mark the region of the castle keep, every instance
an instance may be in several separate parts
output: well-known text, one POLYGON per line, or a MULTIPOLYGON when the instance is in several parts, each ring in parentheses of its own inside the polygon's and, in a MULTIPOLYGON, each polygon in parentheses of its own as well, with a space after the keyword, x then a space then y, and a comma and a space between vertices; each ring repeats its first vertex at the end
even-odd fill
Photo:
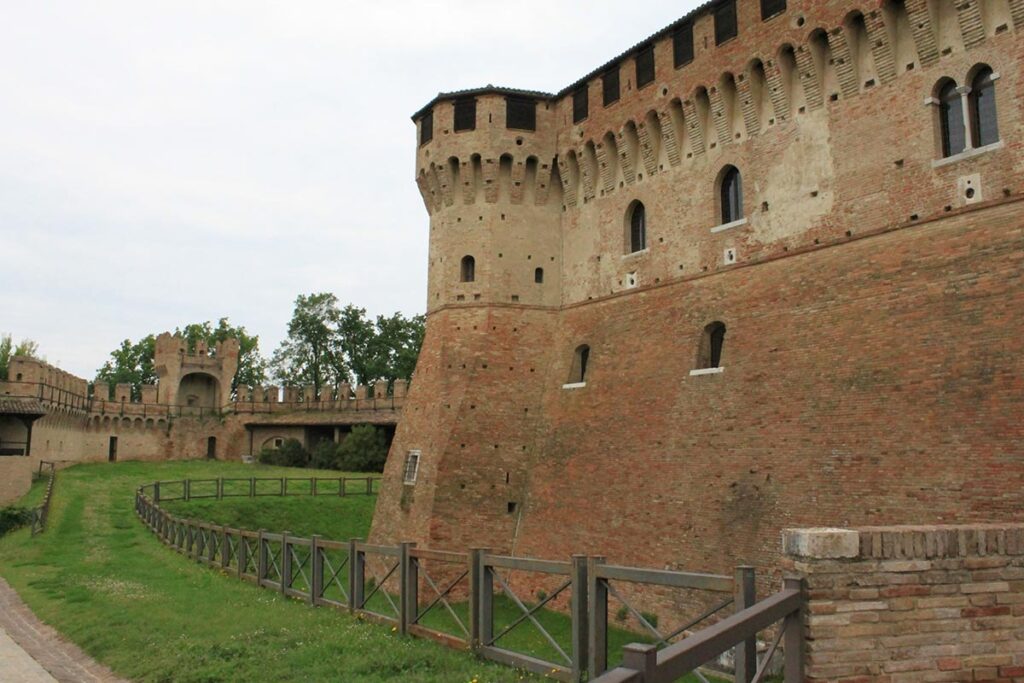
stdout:
POLYGON ((415 541, 432 548, 484 547, 537 558, 590 552, 635 565, 724 571, 741 562, 776 568, 781 528, 1020 521, 1024 516, 1024 149, 1022 145, 1024 0, 715 0, 678 21, 556 94, 495 88, 441 94, 417 113, 416 177, 429 217, 428 331, 389 461, 373 527, 375 541, 415 541))

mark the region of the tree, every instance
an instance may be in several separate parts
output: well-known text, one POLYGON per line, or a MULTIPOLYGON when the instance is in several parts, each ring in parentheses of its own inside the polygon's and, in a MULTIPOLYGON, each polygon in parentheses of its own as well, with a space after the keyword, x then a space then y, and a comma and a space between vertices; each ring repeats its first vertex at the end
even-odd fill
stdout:
POLYGON ((367 383, 381 379, 386 380, 390 383, 397 379, 410 380, 413 373, 425 333, 425 315, 417 315, 407 318, 397 312, 390 317, 378 316, 375 323, 374 335, 369 346, 370 370, 363 381, 367 383))
POLYGON ((286 384, 295 385, 312 384, 318 393, 322 387, 347 381, 348 373, 345 361, 343 327, 352 323, 351 319, 344 319, 335 295, 328 293, 315 293, 297 297, 292 318, 288 326, 288 335, 273 355, 271 363, 275 376, 286 384))
MULTIPOLYGON (((231 338, 238 339, 240 347, 238 371, 233 379, 232 391, 240 384, 261 385, 266 378, 266 361, 259 353, 258 336, 249 335, 243 326, 232 326, 227 317, 220 318, 216 327, 209 321, 190 324, 175 330, 175 334, 181 334, 189 350, 194 350, 197 342, 204 340, 213 353, 217 343, 231 338)), ((97 371, 96 380, 114 384, 123 383, 130 384, 133 399, 141 398, 141 386, 158 381, 155 369, 155 349, 156 335, 150 334, 135 342, 127 339, 122 342, 119 348, 111 352, 109 360, 97 371)))
POLYGON ((0 380, 7 380, 10 361, 14 356, 22 356, 39 359, 39 348, 36 342, 27 338, 15 345, 11 334, 0 334, 0 380))

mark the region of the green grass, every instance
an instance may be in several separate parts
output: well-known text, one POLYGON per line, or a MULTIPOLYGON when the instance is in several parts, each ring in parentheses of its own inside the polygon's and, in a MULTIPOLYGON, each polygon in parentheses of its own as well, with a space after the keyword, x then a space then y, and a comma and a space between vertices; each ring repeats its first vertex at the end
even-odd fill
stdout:
MULTIPOLYGON (((131 463, 80 465, 59 472, 48 531, 33 540, 25 528, 0 538, 0 573, 40 617, 120 675, 139 681, 211 682, 216 681, 471 681, 519 681, 521 673, 421 639, 397 637, 389 628, 355 619, 342 612, 308 606, 202 567, 163 546, 136 518, 133 511, 133 492, 139 484, 155 480, 233 476, 281 476, 295 471, 211 462, 131 463)), ((260 525, 270 527, 283 519, 294 533, 321 532, 316 526, 323 522, 325 535, 351 536, 353 528, 367 525, 370 513, 360 513, 358 501, 348 511, 363 515, 346 523, 331 519, 348 501, 319 497, 314 506, 302 508, 302 518, 315 506, 316 525, 304 527, 292 516, 302 501, 260 499, 260 525)), ((189 503, 192 517, 207 509, 216 521, 241 518, 244 500, 189 503)))

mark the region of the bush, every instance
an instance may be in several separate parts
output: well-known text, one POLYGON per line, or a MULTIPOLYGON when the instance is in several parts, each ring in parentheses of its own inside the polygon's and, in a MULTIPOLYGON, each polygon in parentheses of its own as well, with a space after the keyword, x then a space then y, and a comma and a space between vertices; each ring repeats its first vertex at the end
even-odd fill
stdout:
POLYGON ((310 467, 318 469, 339 469, 338 464, 338 445, 329 440, 322 440, 314 448, 311 454, 310 461, 310 467))
POLYGON ((388 449, 387 436, 384 430, 379 430, 371 425, 356 425, 351 432, 337 447, 337 459, 338 469, 351 472, 382 472, 387 456, 388 449))
POLYGON ((8 532, 30 524, 33 516, 32 510, 26 508, 13 506, 0 508, 0 537, 8 532))
POLYGON ((286 439, 280 448, 264 448, 259 454, 259 462, 263 464, 288 467, 307 467, 311 458, 297 439, 286 439))

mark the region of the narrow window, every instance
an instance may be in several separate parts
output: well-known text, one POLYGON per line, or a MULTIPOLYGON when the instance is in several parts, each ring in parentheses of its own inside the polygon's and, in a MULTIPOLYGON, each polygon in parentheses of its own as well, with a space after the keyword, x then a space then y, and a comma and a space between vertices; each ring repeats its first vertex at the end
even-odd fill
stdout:
POLYGON ((433 136, 433 111, 431 110, 422 117, 420 121, 420 145, 424 145, 430 142, 433 136))
POLYGON ((737 23, 736 4, 735 0, 725 0, 718 5, 714 10, 715 35, 716 45, 720 45, 725 42, 733 38, 737 35, 737 23))
POLYGON ((999 140, 996 100, 995 83, 992 69, 984 66, 972 80, 969 100, 973 143, 975 147, 982 147, 993 144, 999 140))
POLYGON ((470 255, 465 255, 461 261, 461 282, 475 282, 475 261, 474 257, 470 255))
POLYGON ((536 131, 536 101, 531 98, 510 96, 506 98, 506 127, 509 129, 515 129, 532 131, 536 131))
POLYGON ((415 484, 418 473, 418 468, 421 451, 417 450, 410 450, 407 454, 405 465, 403 480, 404 484, 415 484))
POLYGON ((655 69, 654 46, 648 45, 640 50, 636 55, 635 59, 637 88, 641 88, 655 80, 655 69))
POLYGON ((474 130, 476 126, 476 100, 473 98, 462 98, 456 100, 454 106, 454 132, 474 130))
POLYGON ((584 344, 576 348, 574 355, 569 381, 570 384, 580 384, 585 383, 590 351, 589 346, 584 344))
POLYGON ((698 354, 698 369, 720 368, 726 327, 722 322, 716 321, 707 325, 703 332, 698 354))
POLYGON ((694 58, 693 27, 691 23, 687 22, 676 29, 673 35, 673 43, 674 65, 677 69, 691 62, 694 58))
POLYGON ((588 117, 588 88, 586 84, 575 90, 572 97, 573 103, 573 123, 579 123, 588 117))
POLYGON ((963 110, 960 93, 954 81, 948 80, 940 90, 938 95, 939 105, 940 128, 943 158, 962 153, 966 147, 966 135, 963 117, 963 110))
POLYGON ((619 100, 620 94, 619 65, 605 72, 602 78, 603 92, 603 105, 607 106, 619 100))
POLYGON ((535 268, 534 279, 535 283, 539 284, 543 283, 544 279, 544 273, 543 268, 535 268))
POLYGON ((632 205, 628 213, 629 245, 629 253, 633 253, 641 251, 646 248, 646 218, 644 205, 640 202, 636 201, 632 205))
POLYGON ((740 172, 734 166, 728 166, 724 169, 721 179, 720 191, 721 221, 723 225, 737 221, 743 218, 742 182, 740 172))
POLYGON ((786 0, 761 0, 762 20, 766 20, 778 14, 780 14, 786 11, 786 0))

